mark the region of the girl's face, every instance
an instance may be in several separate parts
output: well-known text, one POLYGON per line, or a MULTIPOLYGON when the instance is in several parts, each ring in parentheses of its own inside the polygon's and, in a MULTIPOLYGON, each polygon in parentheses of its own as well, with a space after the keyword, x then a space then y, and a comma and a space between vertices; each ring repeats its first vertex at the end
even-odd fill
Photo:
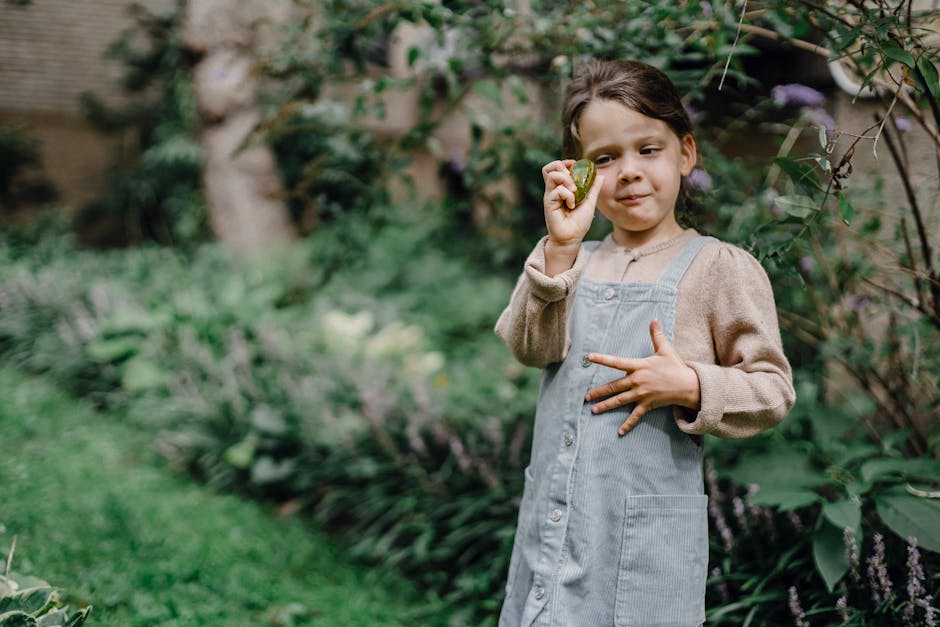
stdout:
POLYGON ((587 105, 580 118, 578 127, 582 148, 582 157, 594 161, 599 174, 605 175, 596 208, 613 223, 613 237, 617 243, 631 248, 665 241, 682 232, 674 215, 682 177, 690 174, 697 160, 696 146, 692 136, 688 135, 680 140, 665 122, 644 115, 616 101, 608 100, 595 100, 587 105))

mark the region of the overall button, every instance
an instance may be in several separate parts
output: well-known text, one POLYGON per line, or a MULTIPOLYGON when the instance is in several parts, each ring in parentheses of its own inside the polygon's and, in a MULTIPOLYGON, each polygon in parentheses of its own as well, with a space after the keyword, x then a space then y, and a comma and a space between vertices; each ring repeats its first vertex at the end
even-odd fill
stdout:
POLYGON ((611 287, 607 287, 604 292, 603 295, 606 300, 610 300, 614 298, 615 294, 615 289, 611 287))
POLYGON ((588 358, 586 355, 582 358, 581 362, 581 366, 587 368, 585 367, 589 367, 592 363, 588 358))
POLYGON ((562 519, 562 514, 561 510, 557 509, 554 509, 550 514, 550 520, 553 522, 558 522, 562 519))
POLYGON ((573 435, 569 434, 565 434, 563 438, 564 445, 568 447, 569 447, 573 444, 574 440, 574 439, 573 435))
POLYGON ((541 600, 545 595, 545 591, 544 587, 540 586, 536 586, 534 589, 534 596, 536 600, 541 600))

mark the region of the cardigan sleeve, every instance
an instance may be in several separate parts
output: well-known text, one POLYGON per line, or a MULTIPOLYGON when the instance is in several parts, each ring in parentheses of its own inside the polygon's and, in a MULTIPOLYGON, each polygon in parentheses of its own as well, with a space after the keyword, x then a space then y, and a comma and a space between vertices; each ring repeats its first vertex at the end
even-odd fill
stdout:
POLYGON ((715 363, 688 361, 688 365, 696 371, 700 382, 701 404, 698 412, 677 412, 677 424, 684 432, 695 435, 709 434, 725 438, 744 438, 774 426, 785 418, 795 402, 791 368, 783 352, 773 291, 766 273, 757 260, 745 251, 723 243, 715 255, 707 272, 714 284, 697 288, 712 340, 716 359, 715 363))
POLYGON ((572 268, 553 277, 545 275, 545 246, 547 236, 540 240, 525 262, 524 269, 518 280, 508 305, 497 321, 495 331, 517 359, 525 365, 542 368, 563 359, 568 347, 568 339, 566 327, 567 315, 576 284, 586 259, 586 255, 582 246, 572 268))

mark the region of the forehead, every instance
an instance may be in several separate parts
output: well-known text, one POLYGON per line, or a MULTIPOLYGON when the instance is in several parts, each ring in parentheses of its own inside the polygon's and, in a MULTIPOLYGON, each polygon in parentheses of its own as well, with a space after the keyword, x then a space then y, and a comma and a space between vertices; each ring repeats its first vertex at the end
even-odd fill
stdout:
POLYGON ((649 117, 619 102, 611 100, 594 100, 586 106, 578 121, 578 133, 585 153, 593 146, 610 143, 629 142, 647 139, 657 139, 661 141, 678 140, 670 127, 664 121, 649 117))

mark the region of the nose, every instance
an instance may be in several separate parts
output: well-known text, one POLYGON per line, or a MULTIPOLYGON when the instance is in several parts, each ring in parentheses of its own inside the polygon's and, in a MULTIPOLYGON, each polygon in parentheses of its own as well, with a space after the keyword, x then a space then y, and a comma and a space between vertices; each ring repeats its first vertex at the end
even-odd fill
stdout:
POLYGON ((642 172, 638 160, 628 155, 624 155, 619 162, 618 178, 622 181, 634 181, 642 177, 642 172))

